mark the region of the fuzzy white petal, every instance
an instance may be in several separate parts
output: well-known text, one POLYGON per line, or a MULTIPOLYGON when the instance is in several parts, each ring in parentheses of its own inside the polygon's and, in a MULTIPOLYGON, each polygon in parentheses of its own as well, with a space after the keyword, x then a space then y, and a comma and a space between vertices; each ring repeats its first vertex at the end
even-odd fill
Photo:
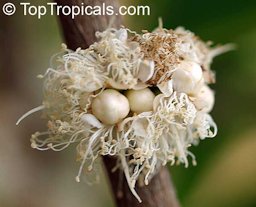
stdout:
POLYGON ((153 76, 154 72, 154 62, 149 60, 145 60, 141 62, 139 66, 138 78, 143 82, 146 82, 147 81, 153 76))
POLYGON ((94 115, 90 114, 84 114, 81 118, 84 122, 92 126, 97 128, 101 128, 103 126, 102 124, 94 115))

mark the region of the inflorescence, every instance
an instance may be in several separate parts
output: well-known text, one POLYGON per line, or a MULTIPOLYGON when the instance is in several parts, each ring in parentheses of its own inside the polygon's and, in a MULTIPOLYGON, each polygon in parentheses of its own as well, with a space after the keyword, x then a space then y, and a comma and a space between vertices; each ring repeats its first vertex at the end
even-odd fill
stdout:
POLYGON ((94 167, 95 160, 101 156, 112 156, 118 159, 116 167, 123 170, 129 186, 136 198, 141 201, 135 190, 137 180, 140 185, 147 184, 160 167, 168 163, 172 165, 182 163, 188 168, 189 162, 188 157, 192 158, 192 163, 196 165, 195 156, 189 151, 189 147, 208 137, 214 137, 217 132, 217 127, 209 113, 212 109, 214 102, 214 93, 207 84, 215 82, 214 73, 209 69, 213 57, 229 50, 231 46, 212 47, 210 42, 205 43, 191 32, 181 27, 171 31, 160 27, 152 32, 145 31, 141 35, 124 28, 118 29, 110 28, 103 32, 95 33, 99 40, 86 49, 79 48, 75 51, 69 50, 64 44, 62 52, 54 56, 50 68, 40 78, 44 79, 43 92, 44 96, 42 105, 25 114, 18 122, 28 115, 41 110, 44 118, 48 120, 47 131, 33 134, 31 140, 31 146, 39 150, 48 150, 61 151, 73 143, 77 143, 77 152, 81 165, 76 178, 78 182, 83 171, 91 171, 94 167))

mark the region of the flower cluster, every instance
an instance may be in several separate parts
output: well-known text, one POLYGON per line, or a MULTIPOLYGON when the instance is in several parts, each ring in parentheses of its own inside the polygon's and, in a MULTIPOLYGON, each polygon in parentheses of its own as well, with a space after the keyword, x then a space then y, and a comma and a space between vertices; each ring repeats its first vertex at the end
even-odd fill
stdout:
POLYGON ((33 134, 31 140, 32 147, 41 150, 51 149, 57 151, 63 150, 73 143, 77 143, 78 160, 82 161, 77 178, 78 182, 83 171, 91 171, 94 167, 94 161, 101 156, 114 156, 117 160, 117 168, 123 170, 132 193, 141 201, 135 190, 136 182, 147 185, 151 178, 162 165, 180 163, 184 163, 187 168, 189 164, 188 157, 192 157, 192 163, 195 164, 195 156, 187 149, 207 137, 214 137, 217 132, 217 128, 209 113, 214 105, 214 94, 207 84, 214 82, 214 73, 209 69, 213 57, 229 49, 228 47, 211 47, 210 43, 205 43, 189 31, 182 28, 169 30, 159 27, 155 31, 138 34, 127 29, 108 29, 103 32, 95 33, 99 40, 87 49, 78 48, 76 51, 72 51, 63 46, 63 51, 55 56, 52 61, 51 66, 44 75, 39 77, 44 78, 44 100, 42 105, 25 114, 19 121, 28 115, 36 111, 42 110, 44 118, 48 120, 48 131, 33 134))

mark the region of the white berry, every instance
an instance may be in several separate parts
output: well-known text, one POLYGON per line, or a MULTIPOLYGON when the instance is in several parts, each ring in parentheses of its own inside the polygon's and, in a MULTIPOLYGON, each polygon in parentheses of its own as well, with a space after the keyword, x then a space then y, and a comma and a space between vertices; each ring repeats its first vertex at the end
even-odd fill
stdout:
POLYGON ((153 110, 153 101, 155 97, 154 93, 149 89, 147 88, 139 90, 128 90, 126 94, 127 99, 128 98, 131 110, 132 111, 138 113, 140 113, 153 110))
POLYGON ((187 93, 193 93, 202 79, 203 77, 202 69, 199 64, 196 63, 191 61, 182 61, 177 67, 177 68, 173 74, 172 78, 173 82, 173 86, 175 91, 187 93))
POLYGON ((127 116, 130 110, 129 105, 129 103, 126 97, 119 92, 113 89, 108 89, 104 91, 99 95, 92 101, 92 112, 99 120, 105 124, 109 124, 110 125, 118 123, 120 121, 127 116))
POLYGON ((214 92, 206 85, 204 85, 196 96, 194 101, 194 104, 198 110, 205 112, 210 112, 212 110, 214 103, 214 92))

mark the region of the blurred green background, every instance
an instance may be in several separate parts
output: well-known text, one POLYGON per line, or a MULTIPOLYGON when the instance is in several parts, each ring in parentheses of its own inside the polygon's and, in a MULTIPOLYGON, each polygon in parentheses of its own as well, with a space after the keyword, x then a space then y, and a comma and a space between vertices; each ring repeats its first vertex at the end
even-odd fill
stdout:
MULTIPOLYGON (((212 66, 217 75, 217 83, 211 87, 216 91, 216 102, 212 115, 218 125, 219 132, 216 138, 203 140, 198 147, 190 148, 197 157, 198 166, 186 169, 182 166, 176 166, 170 167, 171 174, 176 187, 178 196, 183 207, 256 207, 256 201, 256 39, 256 0, 241 1, 221 0, 208 1, 202 0, 158 0, 143 0, 130 1, 126 0, 120 3, 128 5, 143 4, 151 6, 151 16, 126 16, 124 25, 138 31, 144 29, 151 30, 158 25, 157 17, 162 17, 165 28, 174 28, 181 25, 195 33, 205 40, 211 40, 216 43, 233 43, 237 44, 237 50, 228 53, 216 58, 212 66)), ((75 146, 63 152, 39 152, 30 148, 30 134, 37 130, 43 129, 45 123, 39 119, 40 115, 36 114, 24 121, 20 126, 16 127, 15 122, 20 115, 33 107, 40 105, 42 97, 42 82, 35 77, 40 73, 44 73, 48 66, 51 55, 58 52, 62 41, 57 19, 52 16, 46 16, 39 20, 35 17, 24 16, 18 9, 16 14, 10 17, 4 16, 1 12, 0 21, 0 145, 0 207, 51 207, 55 206, 70 207, 82 207, 113 206, 107 182, 103 175, 98 185, 89 186, 84 183, 77 184, 74 178, 80 165, 75 162, 75 146)), ((47 0, 40 0, 32 4, 45 5, 47 0)), ((0 2, 1 7, 6 2, 0 2)))

